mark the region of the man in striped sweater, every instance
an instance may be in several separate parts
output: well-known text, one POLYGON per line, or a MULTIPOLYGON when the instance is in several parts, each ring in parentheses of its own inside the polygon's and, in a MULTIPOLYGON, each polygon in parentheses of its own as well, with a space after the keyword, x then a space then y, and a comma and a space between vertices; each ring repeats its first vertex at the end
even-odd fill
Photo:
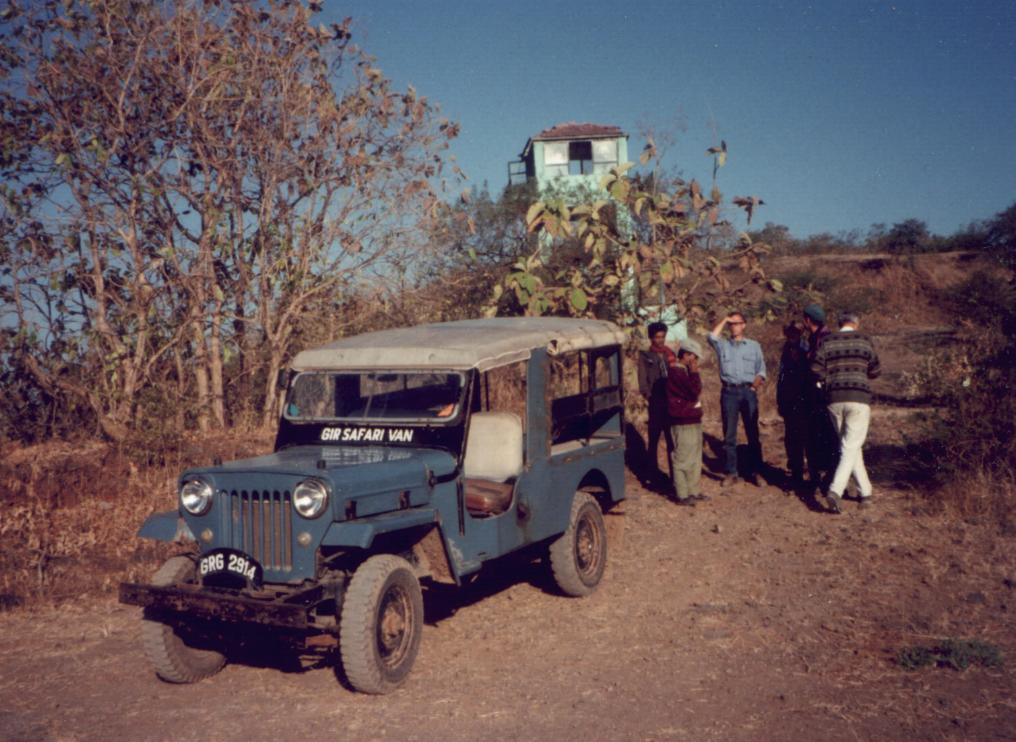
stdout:
POLYGON ((869 428, 871 393, 870 381, 880 374, 879 360, 870 339, 858 330, 858 316, 850 311, 840 314, 840 330, 826 337, 814 358, 811 368, 819 386, 823 389, 829 413, 840 440, 840 458, 827 493, 827 503, 831 512, 840 513, 842 497, 851 474, 855 478, 859 490, 861 508, 871 504, 872 488, 864 463, 862 449, 869 428))

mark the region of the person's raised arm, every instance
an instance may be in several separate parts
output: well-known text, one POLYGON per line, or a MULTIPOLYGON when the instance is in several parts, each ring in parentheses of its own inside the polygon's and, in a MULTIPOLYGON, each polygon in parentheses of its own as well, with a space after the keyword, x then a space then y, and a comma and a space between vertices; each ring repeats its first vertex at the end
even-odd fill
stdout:
POLYGON ((722 333, 725 327, 730 320, 730 316, 724 316, 717 324, 710 333, 710 337, 714 339, 720 339, 722 333))

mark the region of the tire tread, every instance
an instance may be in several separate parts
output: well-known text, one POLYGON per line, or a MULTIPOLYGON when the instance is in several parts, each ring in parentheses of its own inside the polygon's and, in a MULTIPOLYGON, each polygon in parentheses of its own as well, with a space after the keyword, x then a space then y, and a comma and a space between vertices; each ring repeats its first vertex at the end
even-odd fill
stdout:
MULTIPOLYGON (((574 496, 567 530, 549 546, 549 560, 553 578, 558 587, 567 595, 573 597, 584 597, 595 591, 599 581, 592 585, 586 584, 582 579, 575 564, 574 549, 575 527, 578 515, 583 508, 590 504, 599 511, 599 502, 587 492, 577 491, 574 496)), ((606 563, 607 555, 606 529, 601 516, 600 527, 604 540, 603 567, 600 572, 601 576, 606 563)))
MULTIPOLYGON (((394 572, 403 569, 416 579, 408 562, 400 557, 388 553, 369 557, 354 573, 345 595, 340 623, 340 651, 344 672, 350 684, 358 691, 370 694, 384 694, 392 691, 401 685, 405 677, 395 681, 386 678, 377 664, 374 651, 375 645, 375 614, 381 590, 388 579, 394 572)), ((414 603, 421 612, 417 619, 422 622, 422 599, 417 585, 414 603)), ((410 664, 414 658, 420 642, 417 636, 415 646, 411 651, 410 664)))
MULTIPOLYGON (((167 682, 183 684, 194 683, 217 673, 225 665, 225 657, 221 653, 210 650, 197 649, 186 646, 171 626, 146 613, 141 625, 141 641, 144 652, 159 677, 167 682)), ((194 564, 187 556, 175 556, 166 561, 153 576, 152 584, 156 586, 168 586, 185 582, 194 571, 194 564)))

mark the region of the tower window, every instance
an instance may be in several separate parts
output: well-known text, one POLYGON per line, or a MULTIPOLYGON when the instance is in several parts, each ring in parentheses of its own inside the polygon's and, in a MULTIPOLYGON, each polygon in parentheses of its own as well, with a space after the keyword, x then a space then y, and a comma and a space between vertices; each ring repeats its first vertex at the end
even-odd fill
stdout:
POLYGON ((615 138, 598 140, 552 141, 544 143, 544 174, 549 178, 566 175, 583 175, 604 173, 618 164, 618 146, 615 138))
POLYGON ((593 160, 592 143, 589 141, 577 141, 569 143, 569 174, 573 175, 588 174, 593 173, 593 160))

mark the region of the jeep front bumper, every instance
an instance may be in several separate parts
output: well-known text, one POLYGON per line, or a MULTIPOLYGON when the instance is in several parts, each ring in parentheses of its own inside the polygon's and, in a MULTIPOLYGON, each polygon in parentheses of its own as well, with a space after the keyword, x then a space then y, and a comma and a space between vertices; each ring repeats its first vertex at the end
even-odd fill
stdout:
POLYGON ((277 591, 264 590, 255 595, 241 591, 191 585, 159 586, 135 583, 121 583, 119 591, 119 602, 143 607, 158 613, 173 613, 212 621, 244 623, 293 629, 337 632, 337 617, 345 585, 345 581, 335 581, 293 590, 277 591))

